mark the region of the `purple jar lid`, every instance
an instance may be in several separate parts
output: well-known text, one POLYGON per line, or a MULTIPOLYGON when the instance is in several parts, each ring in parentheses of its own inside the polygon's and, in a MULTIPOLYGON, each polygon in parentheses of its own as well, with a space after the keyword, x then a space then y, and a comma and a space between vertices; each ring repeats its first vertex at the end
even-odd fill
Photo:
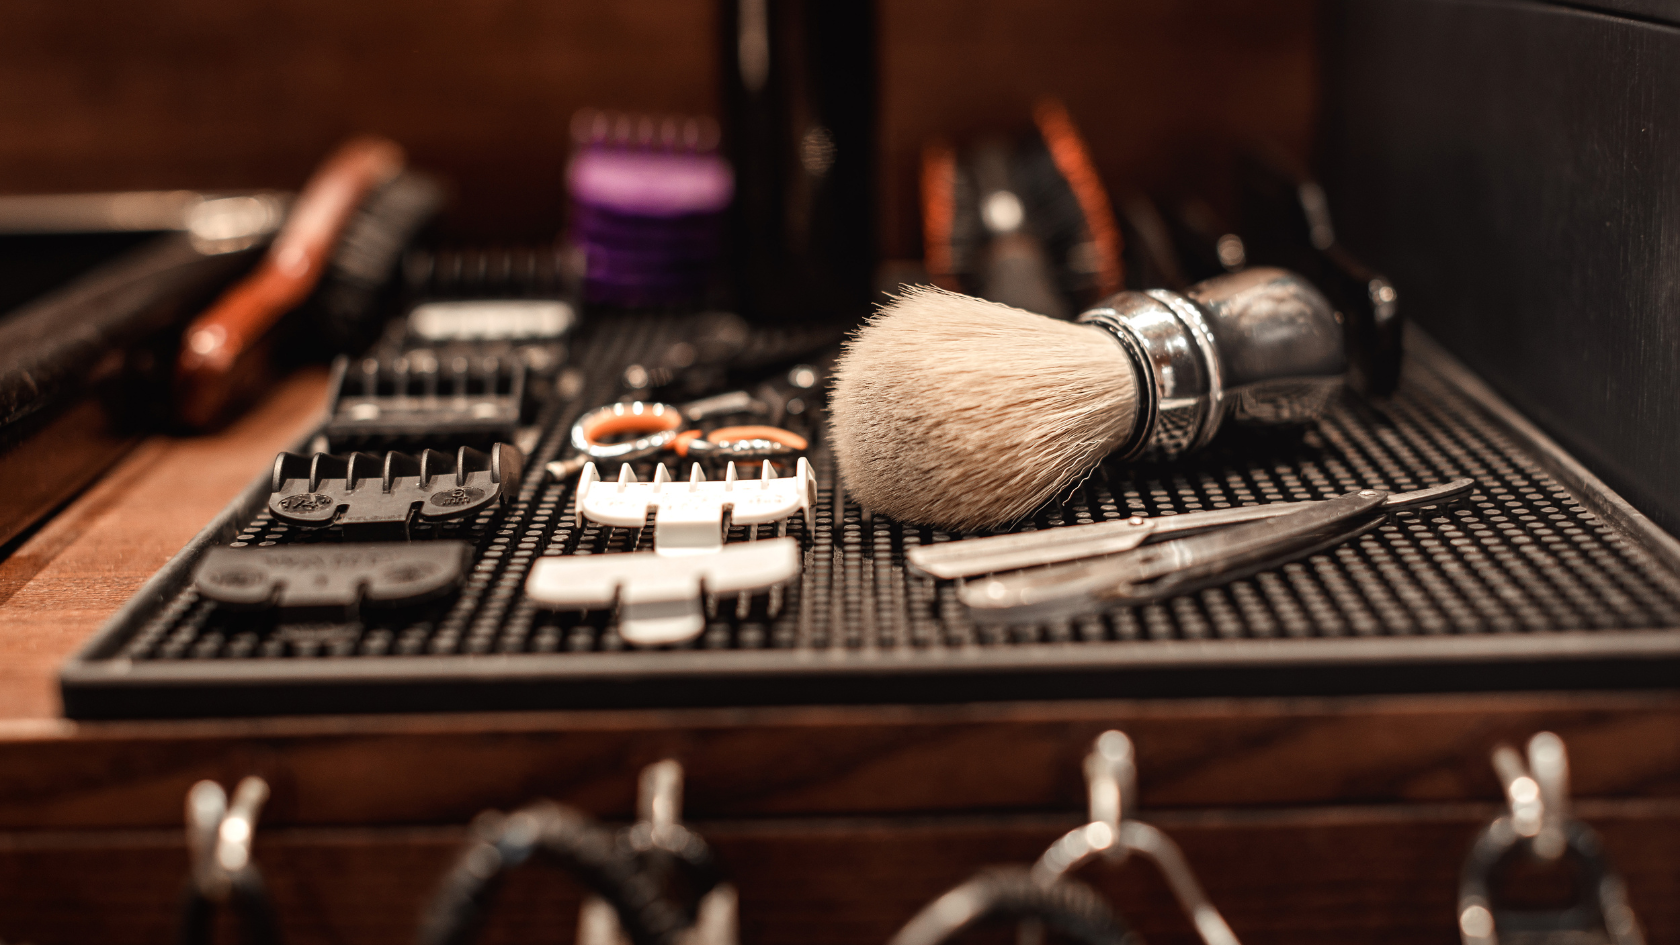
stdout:
POLYGON ((670 152, 611 148, 591 148, 576 154, 568 170, 568 185, 571 196, 580 203, 636 216, 669 217, 722 212, 733 195, 733 175, 725 159, 713 153, 670 152))

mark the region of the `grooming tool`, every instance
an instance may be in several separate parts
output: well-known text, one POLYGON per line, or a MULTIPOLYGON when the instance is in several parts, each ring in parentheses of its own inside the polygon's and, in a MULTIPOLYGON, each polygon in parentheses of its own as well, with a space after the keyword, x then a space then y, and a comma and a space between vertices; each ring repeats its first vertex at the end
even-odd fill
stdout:
POLYGON ((343 229, 326 272, 306 305, 313 343, 341 351, 360 351, 374 341, 384 321, 382 304, 394 295, 399 282, 397 275, 404 252, 442 208, 447 197, 443 185, 429 176, 403 170, 387 183, 374 189, 359 205, 343 229))
POLYGON ((676 557, 655 552, 540 558, 532 567, 526 586, 526 596, 549 607, 586 609, 618 606, 619 634, 636 647, 677 644, 699 636, 705 625, 704 595, 766 590, 797 577, 801 571, 798 540, 782 537, 723 545, 708 552, 676 557))
MULTIPOLYGON (((1114 215, 1112 202, 1090 156, 1089 149, 1061 100, 1045 97, 1034 106, 1034 123, 1049 158, 1057 169, 1066 189, 1055 187, 1035 202, 1057 209, 1037 214, 1047 228, 1046 243, 1052 246, 1068 244, 1064 277, 1068 292, 1104 297, 1124 289, 1123 237, 1114 215), (1069 196, 1078 207, 1077 215, 1065 208, 1069 196)), ((1050 180, 1046 174, 1037 179, 1050 180)))
POLYGON ((1494 751, 1492 761, 1503 785, 1508 808, 1477 837, 1461 869, 1458 904, 1458 924, 1463 945, 1514 945, 1570 945, 1574 943, 1601 945, 1644 945, 1645 938, 1627 899, 1626 887, 1607 860, 1600 837, 1589 826, 1571 816, 1569 809, 1569 764, 1563 740, 1551 732, 1539 732, 1529 740, 1526 759, 1508 744, 1494 751), (1508 873, 1519 864, 1528 866, 1530 881, 1543 876, 1532 868, 1548 869, 1565 880, 1572 899, 1550 909, 1541 907, 1508 873), (1504 904, 1513 893, 1527 901, 1527 909, 1504 904))
POLYGON ((499 442, 487 453, 463 446, 453 456, 427 448, 417 456, 388 451, 383 458, 367 453, 302 455, 287 452, 277 455, 272 473, 269 511, 280 521, 306 529, 342 525, 347 537, 369 537, 386 532, 407 539, 411 521, 436 522, 466 517, 503 502, 518 489, 523 458, 516 448, 499 442))
POLYGON ((232 908, 238 919, 242 940, 249 945, 280 945, 279 926, 262 876, 255 863, 252 850, 258 816, 271 791, 266 781, 252 775, 239 782, 230 801, 222 786, 212 781, 199 781, 189 790, 186 800, 186 837, 190 868, 178 940, 183 945, 208 945, 215 940, 216 912, 223 904, 232 908))
POLYGON ((728 163, 716 151, 718 131, 711 119, 623 115, 585 110, 573 117, 573 138, 576 151, 567 170, 567 186, 572 202, 568 243, 582 259, 584 301, 625 306, 651 306, 692 302, 704 292, 721 252, 723 215, 734 193, 734 179, 728 163))
POLYGON ((568 358, 567 339, 577 321, 574 306, 559 299, 506 299, 484 298, 427 302, 412 309, 405 323, 406 336, 399 345, 411 357, 432 357, 441 362, 452 362, 461 357, 519 360, 537 380, 543 394, 551 383, 562 388, 568 382, 557 375, 568 358))
POLYGON ((730 426, 705 433, 689 426, 709 417, 743 413, 766 413, 770 408, 745 391, 732 391, 682 405, 637 401, 614 403, 588 412, 574 423, 569 440, 577 455, 547 464, 546 469, 552 480, 565 481, 595 461, 626 463, 668 450, 683 458, 720 458, 742 460, 785 457, 801 453, 809 447, 806 438, 792 431, 765 425, 730 426), (613 439, 629 435, 634 439, 613 439))
POLYGON ((996 526, 1019 518, 1077 481, 1109 453, 1118 459, 1169 459, 1206 445, 1226 422, 1272 427, 1314 420, 1340 388, 1345 364, 1340 326, 1328 301, 1301 277, 1278 269, 1252 269, 1200 283, 1182 294, 1161 290, 1115 294, 1072 324, 928 287, 909 289, 853 336, 837 364, 830 408, 835 453, 848 491, 867 507, 901 520, 958 529, 996 526))
POLYGON ((989 623, 1030 623, 1121 606, 1130 606, 1179 595, 1241 578, 1343 543, 1382 524, 1388 492, 1370 489, 1315 503, 1285 515, 1153 545, 1119 554, 994 577, 964 586, 959 595, 978 621, 989 623))
POLYGON ((197 249, 208 255, 248 248, 280 226, 290 195, 276 192, 210 193, 181 190, 131 192, 0 196, 0 235, 19 235, 164 232, 175 231, 188 233, 197 249))
POLYGON ((522 361, 530 374, 527 401, 545 400, 551 392, 573 397, 583 382, 578 372, 566 370, 569 338, 578 321, 573 292, 562 284, 558 250, 554 248, 514 248, 483 250, 411 251, 403 260, 404 296, 418 301, 402 319, 391 324, 378 344, 379 350, 401 352, 411 360, 429 358, 446 365, 458 358, 522 361))
POLYGON ((1370 268, 1336 238, 1324 189, 1276 149, 1257 149, 1240 156, 1237 173, 1242 230, 1250 263, 1283 266, 1303 273, 1322 289, 1345 319, 1345 334, 1350 366, 1350 382, 1364 394, 1379 396, 1391 395, 1399 383, 1404 323, 1394 285, 1384 276, 1370 268))
POLYGON ((665 557, 715 553, 723 548, 727 524, 753 525, 779 520, 802 513, 808 530, 814 526, 815 477, 808 461, 801 456, 792 478, 778 478, 770 462, 764 460, 758 480, 739 479, 734 461, 728 464, 725 479, 707 481, 698 463, 693 465, 688 481, 674 481, 663 463, 658 465, 652 481, 638 481, 630 465, 623 465, 617 482, 601 481, 593 463, 587 464, 580 475, 576 493, 576 514, 579 525, 586 520, 617 527, 641 528, 650 511, 655 511, 654 552, 665 557))
POLYGON ((194 585, 202 597, 234 608, 334 608, 353 612, 359 605, 402 606, 434 598, 458 587, 471 563, 471 546, 458 540, 416 543, 361 543, 341 545, 309 544, 246 548, 215 548, 206 553, 194 573, 194 585))
MULTIPOLYGON (((23 305, 0 315, 0 495, 0 548, 53 511, 129 449, 140 434, 164 421, 156 405, 166 401, 176 330, 251 262, 252 249, 208 252, 187 234, 171 233, 147 237, 95 238, 93 245, 56 242, 48 253, 35 238, 15 238, 31 252, 6 258, 0 266, 0 294, 23 305)), ((226 239, 219 246, 263 240, 262 232, 247 232, 248 241, 226 239)))
POLYGON ((177 409, 181 419, 190 426, 203 427, 218 422, 245 386, 263 374, 263 342, 283 315, 302 304, 329 270, 330 259, 356 209, 368 195, 397 176, 403 168, 403 152, 396 144, 380 138, 357 138, 345 144, 322 164, 300 193, 262 263, 187 327, 176 370, 177 409))
POLYGON ((543 245, 481 248, 475 247, 434 249, 412 248, 402 259, 403 285, 410 298, 430 300, 525 298, 547 300, 568 297, 563 261, 564 249, 552 242, 543 245))
POLYGON ((1026 207, 1011 178, 1010 155, 1005 142, 992 139, 976 145, 968 162, 973 181, 977 207, 985 242, 975 279, 977 296, 1055 318, 1067 318, 1068 306, 1059 295, 1052 264, 1043 242, 1026 230, 1026 207))
POLYGON ((416 341, 437 345, 455 342, 500 341, 529 342, 558 340, 568 333, 576 323, 574 308, 564 301, 541 299, 471 299, 451 301, 436 301, 419 305, 410 311, 407 322, 410 337, 416 341))
POLYGON ((354 449, 389 449, 428 442, 453 446, 468 445, 480 448, 517 439, 525 396, 527 372, 523 361, 511 358, 453 356, 444 362, 425 349, 392 358, 369 357, 355 363, 341 356, 334 364, 327 407, 328 419, 323 429, 330 451, 343 452, 354 449))
MULTIPOLYGON (((1146 518, 1134 516, 1127 519, 918 546, 907 551, 907 561, 913 570, 940 579, 964 578, 1118 554, 1159 538, 1275 518, 1316 507, 1320 501, 1282 502, 1146 518)), ((1388 495, 1381 510, 1391 513, 1444 504, 1469 494, 1476 487, 1475 480, 1466 478, 1422 490, 1388 495)))
POLYGON ((959 153, 941 142, 931 142, 923 152, 922 187, 924 238, 927 267, 936 284, 1059 319, 1123 288, 1122 241, 1112 208, 1084 144, 1064 106, 1047 98, 1034 109, 1035 131, 1019 139, 985 138, 959 153))

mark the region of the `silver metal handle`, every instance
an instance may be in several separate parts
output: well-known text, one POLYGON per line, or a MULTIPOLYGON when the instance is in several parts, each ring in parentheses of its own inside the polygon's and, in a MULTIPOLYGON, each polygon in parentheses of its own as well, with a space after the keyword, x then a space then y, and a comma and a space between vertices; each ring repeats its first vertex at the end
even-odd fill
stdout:
MULTIPOLYGON (((913 571, 941 579, 964 578, 1121 553, 1170 534, 1179 534, 1273 518, 1312 507, 1316 500, 1267 504, 1155 517, 1143 517, 994 536, 917 547, 907 551, 907 560, 913 571)), ((1446 503, 1475 491, 1475 479, 1461 478, 1444 484, 1410 492, 1390 494, 1383 507, 1387 513, 1446 503)))
POLYGON ((1377 490, 1363 490, 1273 518, 1117 555, 1073 564, 995 577, 963 587, 960 596, 977 619, 989 622, 1034 622, 1094 610, 1118 601, 1155 599, 1188 590, 1195 583, 1228 574, 1232 579, 1250 573, 1249 566, 1297 553, 1306 553, 1325 541, 1346 538, 1348 525, 1381 509, 1388 494, 1377 490))

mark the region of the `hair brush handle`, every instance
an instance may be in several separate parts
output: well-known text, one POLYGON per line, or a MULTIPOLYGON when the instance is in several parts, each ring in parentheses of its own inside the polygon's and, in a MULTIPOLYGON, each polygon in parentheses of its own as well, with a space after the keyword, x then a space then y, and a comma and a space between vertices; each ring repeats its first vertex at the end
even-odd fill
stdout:
POLYGON ((1182 294, 1164 290, 1118 293, 1080 316, 1080 321, 1108 330, 1125 350, 1136 372, 1137 408, 1133 430, 1114 452, 1115 457, 1168 459, 1207 444, 1226 420, 1267 426, 1298 423, 1316 418, 1342 384, 1346 365, 1341 318, 1322 294, 1302 277, 1281 269, 1257 268, 1200 282, 1182 294))

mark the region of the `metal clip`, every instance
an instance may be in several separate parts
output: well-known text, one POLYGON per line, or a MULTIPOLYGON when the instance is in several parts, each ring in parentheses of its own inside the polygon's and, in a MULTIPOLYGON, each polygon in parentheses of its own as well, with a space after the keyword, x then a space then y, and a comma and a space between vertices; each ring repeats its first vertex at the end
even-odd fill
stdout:
POLYGON ((270 790, 265 780, 254 776, 241 779, 230 803, 222 787, 213 781, 199 781, 189 790, 186 800, 186 837, 191 872, 188 896, 183 913, 180 940, 185 943, 208 943, 212 937, 216 908, 229 903, 238 913, 243 939, 253 945, 278 945, 280 936, 266 888, 251 856, 257 818, 270 790))
POLYGON ((889 945, 940 945, 965 930, 993 918, 1018 921, 1018 945, 1038 945, 1047 929, 1092 945, 1135 945, 1137 939, 1097 895, 1069 875, 1097 858, 1119 863, 1135 852, 1156 864, 1205 945, 1238 945, 1238 940, 1202 890, 1175 843, 1157 828, 1128 817, 1136 792, 1136 768, 1133 744, 1122 732, 1111 730, 1100 735, 1084 763, 1090 822, 1065 834, 1048 848, 1030 871, 996 870, 984 872, 931 903, 901 929, 889 945))
POLYGON ((1151 861, 1159 869, 1205 945, 1238 945, 1237 938, 1203 891, 1177 845, 1155 826, 1127 817, 1136 788, 1136 765, 1132 742, 1123 733, 1113 729, 1100 735, 1085 762, 1091 822, 1064 835, 1045 852, 1033 869, 1034 878, 1048 885, 1062 880, 1073 871, 1099 857, 1118 863, 1134 852, 1151 861))
POLYGON ((704 628, 704 594, 763 590, 789 580, 800 574, 800 554, 797 540, 786 537, 724 545, 713 553, 679 557, 662 556, 654 552, 541 558, 533 565, 526 586, 526 596, 547 606, 586 609, 619 606, 619 633, 632 645, 653 646, 682 642, 698 636, 704 628))
POLYGON ((404 538, 413 517, 432 522, 466 517, 509 499, 518 488, 524 457, 514 446, 497 442, 488 454, 463 446, 452 456, 428 448, 417 457, 398 452, 387 452, 383 458, 359 451, 345 456, 321 453, 310 455, 279 453, 274 464, 268 508, 278 520, 304 528, 319 528, 337 524, 350 530, 399 530, 404 538))
POLYGON ((724 480, 707 481, 699 463, 694 464, 687 482, 674 482, 666 466, 660 463, 651 482, 639 482, 629 465, 622 466, 617 482, 603 482, 593 463, 587 464, 580 475, 576 493, 577 523, 587 520, 618 527, 642 528, 650 511, 655 511, 654 553, 664 556, 707 555, 723 549, 726 513, 733 524, 755 524, 776 521, 802 512, 808 531, 813 527, 816 481, 809 462, 801 456, 792 479, 779 479, 769 461, 763 462, 758 480, 739 480, 734 462, 729 463, 724 480))
POLYGON ((1606 945, 1643 945, 1644 937, 1626 897, 1625 886, 1609 865, 1596 832, 1568 814, 1568 759, 1563 741, 1553 733, 1543 731, 1530 738, 1526 760, 1510 745, 1501 745, 1493 751, 1492 762, 1504 790, 1508 810, 1480 833, 1465 861, 1461 875, 1458 910, 1459 927, 1464 945, 1498 945, 1501 933, 1533 945, 1591 943, 1606 945), (1493 874, 1514 856, 1526 854, 1541 862, 1571 861, 1580 899, 1562 908, 1548 911, 1503 909, 1492 900, 1493 874))
MULTIPOLYGON (((674 866, 685 872, 685 907, 693 923, 677 933, 672 945, 738 945, 738 897, 733 885, 721 882, 709 846, 681 824, 683 769, 678 761, 667 759, 645 767, 639 779, 638 822, 620 835, 641 859, 645 870, 659 880, 674 866)), ((629 945, 613 908, 597 895, 586 898, 580 910, 576 945, 629 945)))

